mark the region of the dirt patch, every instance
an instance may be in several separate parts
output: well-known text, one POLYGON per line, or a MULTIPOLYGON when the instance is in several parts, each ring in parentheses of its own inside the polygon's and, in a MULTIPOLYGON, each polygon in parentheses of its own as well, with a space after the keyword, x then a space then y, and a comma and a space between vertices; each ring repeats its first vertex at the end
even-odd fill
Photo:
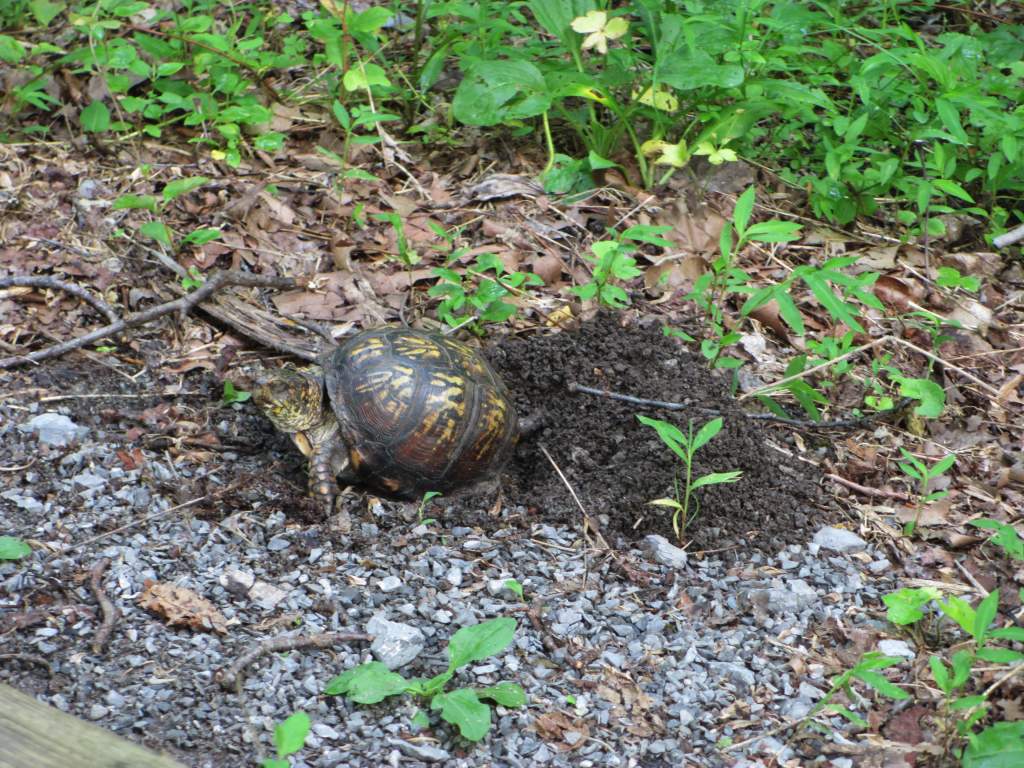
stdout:
POLYGON ((590 513, 607 516, 608 532, 629 540, 654 532, 673 538, 670 515, 648 503, 653 499, 672 495, 682 465, 650 428, 637 422, 637 412, 685 426, 690 414, 699 425, 711 416, 657 410, 567 391, 569 381, 650 399, 687 403, 723 412, 726 423, 721 433, 697 453, 693 476, 715 471, 742 470, 743 476, 737 483, 700 489, 700 513, 687 532, 693 550, 753 547, 773 555, 788 544, 805 542, 814 529, 840 513, 825 506, 816 467, 796 458, 787 432, 743 417, 724 380, 710 372, 704 361, 676 340, 664 337, 658 324, 623 328, 617 316, 604 315, 575 332, 507 339, 487 353, 513 392, 519 411, 525 415, 543 407, 547 415, 544 429, 521 444, 508 471, 507 499, 536 509, 539 518, 553 523, 579 520, 579 509, 537 445, 546 445, 590 513))

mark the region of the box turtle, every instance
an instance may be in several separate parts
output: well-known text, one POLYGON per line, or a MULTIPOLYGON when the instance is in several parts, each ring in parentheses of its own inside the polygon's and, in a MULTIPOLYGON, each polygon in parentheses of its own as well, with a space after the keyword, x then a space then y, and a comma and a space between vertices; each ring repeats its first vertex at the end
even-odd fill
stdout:
POLYGON ((486 361, 471 347, 442 335, 401 327, 387 327, 360 332, 320 356, 317 365, 302 369, 284 367, 267 376, 253 391, 254 401, 277 428, 290 435, 310 462, 310 492, 330 511, 337 493, 337 482, 358 483, 397 498, 417 498, 427 491, 446 492, 476 483, 497 472, 511 453, 519 433, 517 416, 506 387, 486 361))

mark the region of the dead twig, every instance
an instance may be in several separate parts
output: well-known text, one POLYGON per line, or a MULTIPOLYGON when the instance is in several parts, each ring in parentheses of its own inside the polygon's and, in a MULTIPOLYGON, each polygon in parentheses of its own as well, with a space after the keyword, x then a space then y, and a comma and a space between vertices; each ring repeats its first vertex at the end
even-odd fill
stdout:
POLYGON ((103 574, 110 564, 110 558, 104 557, 94 566, 90 572, 89 586, 101 610, 103 618, 100 626, 94 636, 91 646, 94 653, 99 654, 104 653, 108 644, 115 625, 121 615, 120 611, 102 589, 101 579, 103 574))
POLYGON ((17 287, 43 288, 61 291, 72 295, 87 303, 106 317, 109 323, 116 323, 120 318, 113 308, 102 299, 94 295, 77 285, 56 278, 45 276, 13 276, 0 278, 0 288, 17 287))
POLYGON ((246 652, 227 667, 219 670, 215 673, 214 678, 224 689, 230 690, 236 687, 236 683, 241 683, 240 676, 242 671, 262 656, 274 653, 311 648, 325 649, 339 644, 356 641, 370 641, 372 636, 355 632, 330 632, 304 636, 281 636, 268 638, 246 652))
POLYGON ((742 401, 779 388, 789 383, 806 377, 820 370, 825 369, 859 353, 880 345, 891 337, 885 336, 849 351, 842 355, 772 383, 763 386, 740 395, 737 400, 742 401))
POLYGON ((995 248, 1000 249, 1024 239, 1024 224, 995 238, 994 237, 992 243, 995 248))
POLYGON ((907 494, 886 489, 868 487, 849 480, 833 473, 828 473, 825 477, 858 493, 864 496, 890 499, 903 501, 907 501, 909 498, 907 494))
POLYGON ((113 336, 129 328, 145 324, 165 315, 177 312, 182 318, 192 309, 223 288, 230 286, 286 288, 293 289, 300 285, 296 279, 258 275, 234 271, 220 271, 215 273, 193 292, 106 325, 82 336, 27 354, 0 359, 0 370, 59 356, 107 337, 113 336))

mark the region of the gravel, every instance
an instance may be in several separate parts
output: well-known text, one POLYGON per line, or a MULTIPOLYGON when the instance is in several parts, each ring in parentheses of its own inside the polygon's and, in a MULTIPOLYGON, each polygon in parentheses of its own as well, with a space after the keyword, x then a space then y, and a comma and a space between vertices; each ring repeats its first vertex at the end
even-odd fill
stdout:
MULTIPOLYGON (((611 558, 585 552, 577 529, 542 522, 526 508, 507 505, 487 529, 465 527, 439 513, 431 526, 402 522, 410 508, 384 502, 355 513, 351 536, 283 513, 273 482, 260 485, 260 459, 251 464, 255 479, 237 513, 218 508, 169 511, 193 496, 193 486, 224 487, 228 473, 197 460, 168 463, 161 454, 147 452, 144 466, 127 466, 97 419, 86 429, 60 413, 31 417, 0 407, 1 462, 12 467, 47 443, 47 459, 25 474, 0 474, 0 512, 7 532, 36 542, 36 552, 24 562, 0 564, 0 614, 50 606, 46 622, 0 635, 0 651, 42 655, 53 666, 52 680, 36 665, 5 663, 0 679, 134 740, 159 745, 195 768, 247 766, 272 753, 273 726, 295 711, 306 710, 315 726, 293 764, 299 768, 433 764, 449 766, 760 766, 785 745, 767 736, 724 754, 720 740, 745 741, 786 718, 805 716, 828 688, 825 669, 811 660, 794 673, 793 658, 813 659, 816 629, 829 621, 850 630, 876 628, 864 606, 876 607, 895 583, 882 551, 847 530, 825 527, 770 557, 757 552, 735 562, 685 552, 661 537, 649 536, 638 546, 621 545, 620 557, 648 581, 628 578, 611 558), (454 683, 481 687, 510 680, 523 686, 531 703, 524 709, 494 708, 491 734, 478 745, 467 745, 433 712, 430 728, 421 732, 409 721, 419 706, 404 696, 366 708, 321 692, 330 678, 373 657, 408 677, 430 677, 446 669, 446 642, 457 629, 499 616, 514 616, 519 623, 511 648, 459 672, 454 683), (185 586, 213 603, 230 624, 224 636, 171 627, 136 603, 147 579, 185 586), (241 695, 219 689, 213 675, 267 636, 365 629, 374 641, 265 656, 246 670, 241 695), (103 556, 112 559, 102 586, 123 612, 107 656, 97 656, 88 648, 98 623, 87 584, 76 578, 103 556), (564 727, 539 724, 542 715, 564 716, 564 727), (513 578, 522 585, 525 602, 506 585, 513 578), (53 603, 25 603, 46 594, 53 603)), ((913 650, 904 641, 880 642, 882 652, 913 658, 913 650)), ((246 470, 244 457, 230 473, 246 470)))

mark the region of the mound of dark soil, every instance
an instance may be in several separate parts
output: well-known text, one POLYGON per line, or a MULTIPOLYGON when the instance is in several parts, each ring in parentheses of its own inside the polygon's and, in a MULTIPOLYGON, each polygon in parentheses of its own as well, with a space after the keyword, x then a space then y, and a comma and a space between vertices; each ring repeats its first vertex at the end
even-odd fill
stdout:
POLYGON ((609 314, 583 325, 579 331, 506 339, 487 354, 511 388, 521 415, 543 409, 547 416, 543 430, 522 442, 508 471, 507 500, 534 508, 540 520, 573 522, 581 518, 575 502, 538 446, 546 446, 591 515, 607 515, 607 533, 631 539, 657 532, 673 541, 670 510, 648 504, 652 500, 672 495, 683 465, 650 428, 637 422, 637 412, 670 421, 684 429, 691 416, 696 426, 712 418, 706 414, 655 410, 591 395, 569 393, 569 381, 639 397, 720 410, 725 422, 722 432, 697 453, 693 475, 740 469, 744 476, 736 483, 699 489, 700 513, 687 530, 691 550, 758 549, 774 555, 788 543, 805 542, 814 530, 836 514, 824 506, 816 467, 792 456, 786 432, 743 417, 724 380, 709 371, 704 361, 675 340, 664 336, 658 325, 624 328, 609 314))

